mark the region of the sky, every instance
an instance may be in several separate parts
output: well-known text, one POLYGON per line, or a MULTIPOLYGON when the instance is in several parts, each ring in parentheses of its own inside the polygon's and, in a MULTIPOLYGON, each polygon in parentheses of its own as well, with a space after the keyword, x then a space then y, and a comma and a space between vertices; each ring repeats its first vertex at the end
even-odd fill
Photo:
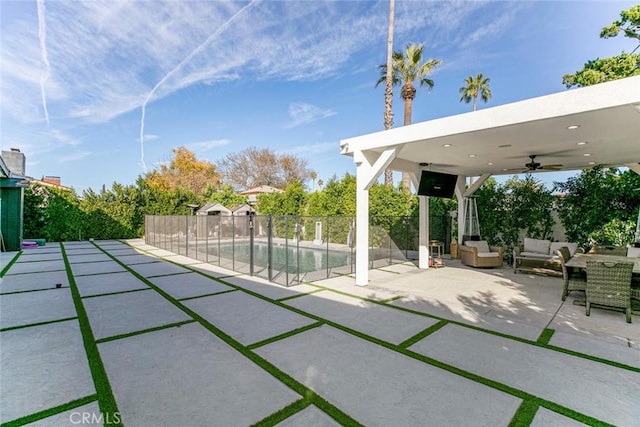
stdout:
MULTIPOLYGON (((59 176, 63 184, 77 190, 110 188, 114 182, 130 186, 141 175, 171 160, 175 147, 185 146, 200 159, 218 164, 226 155, 252 147, 267 147, 279 153, 291 153, 306 160, 322 181, 356 172, 352 158, 338 154, 341 139, 383 130, 384 87, 374 85, 379 77, 378 65, 386 61, 389 1, 233 1, 3 0, 0 4, 0 144, 3 150, 18 148, 26 155, 26 174, 32 177, 59 176)), ((638 3, 611 1, 450 1, 396 0, 394 50, 415 42, 425 45, 425 57, 441 59, 443 64, 430 76, 436 84, 431 91, 420 87, 413 104, 413 123, 471 111, 471 105, 459 101, 464 78, 480 73, 490 78, 492 97, 488 103, 478 102, 479 109, 563 91, 562 76, 579 70, 589 60, 632 51, 637 45, 621 36, 605 40, 599 38, 600 29, 618 18, 621 11, 638 3)), ((395 127, 402 124, 403 102, 396 87, 393 102, 395 127)), ((576 172, 536 174, 546 183, 565 180, 576 172)))

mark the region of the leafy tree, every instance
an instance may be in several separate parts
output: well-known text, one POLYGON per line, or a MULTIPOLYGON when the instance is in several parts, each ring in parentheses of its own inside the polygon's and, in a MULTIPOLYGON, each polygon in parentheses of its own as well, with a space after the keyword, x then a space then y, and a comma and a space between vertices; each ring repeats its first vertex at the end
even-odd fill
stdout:
POLYGON ((635 224, 640 206, 640 175, 630 170, 621 173, 616 169, 610 169, 595 167, 584 171, 577 176, 569 178, 565 183, 554 182, 554 188, 564 194, 559 199, 558 213, 568 239, 588 248, 594 244, 617 244, 624 239, 624 244, 633 242, 633 228, 628 232, 628 223, 635 224), (623 239, 615 236, 617 235, 627 236, 623 239))
MULTIPOLYGON (((438 59, 429 59, 423 62, 424 45, 420 44, 416 44, 412 43, 407 45, 404 51, 395 51, 392 55, 392 81, 393 85, 402 85, 401 96, 404 101, 404 125, 411 125, 412 106, 412 102, 416 95, 416 89, 413 83, 417 80, 420 86, 427 86, 430 90, 434 85, 434 81, 426 77, 435 69, 441 65, 442 61, 438 59)), ((384 64, 379 66, 381 76, 377 82, 376 87, 380 84, 387 81, 387 73, 388 65, 384 64)), ((408 193, 410 188, 410 177, 407 173, 403 173, 403 187, 408 193)))
POLYGON ((230 184, 222 184, 220 187, 216 188, 212 186, 206 188, 202 195, 206 203, 219 203, 228 208, 247 203, 247 197, 236 193, 230 184))
POLYGON ((220 166, 224 176, 224 181, 229 184, 236 190, 244 190, 262 185, 267 185, 282 189, 297 181, 303 182, 310 178, 312 171, 308 166, 307 161, 290 154, 279 154, 268 148, 259 149, 253 146, 236 153, 229 154, 221 161, 220 166))
POLYGON ((478 73, 475 77, 471 76, 467 77, 464 81, 466 85, 458 89, 461 95, 460 102, 464 101, 466 103, 473 101, 473 111, 476 111, 478 95, 486 103, 493 96, 489 87, 490 78, 482 76, 482 73, 478 73))
POLYGON ((150 186, 166 190, 174 190, 179 188, 191 191, 196 194, 200 194, 207 185, 218 186, 220 179, 220 174, 216 172, 215 165, 207 161, 198 161, 194 153, 193 153, 183 146, 172 150, 175 156, 168 165, 164 164, 158 169, 154 169, 145 176, 150 186))
MULTIPOLYGON (((572 74, 567 74, 563 76, 563 83, 568 88, 575 86, 586 86, 636 75, 640 75, 640 54, 633 53, 640 47, 640 43, 631 53, 622 52, 620 55, 608 58, 598 59, 592 60, 587 62, 582 69, 572 74)), ((609 26, 603 28, 600 34, 600 38, 606 38, 615 37, 622 31, 625 37, 640 41, 640 5, 636 5, 627 10, 622 11, 620 20, 615 21, 609 26)))

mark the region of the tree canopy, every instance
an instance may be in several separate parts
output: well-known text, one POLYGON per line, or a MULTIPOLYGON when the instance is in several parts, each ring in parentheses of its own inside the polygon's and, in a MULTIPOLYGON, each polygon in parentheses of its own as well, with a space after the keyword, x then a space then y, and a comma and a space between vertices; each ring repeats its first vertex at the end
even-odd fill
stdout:
MULTIPOLYGON (((563 77, 563 83, 568 89, 575 86, 582 87, 636 75, 640 75, 640 53, 634 53, 640 46, 640 44, 635 47, 631 53, 622 52, 621 54, 613 57, 591 60, 586 63, 582 69, 572 74, 565 74, 563 77)), ((606 38, 615 37, 622 31, 625 37, 630 38, 640 42, 640 5, 636 5, 627 10, 621 12, 621 18, 613 23, 609 26, 603 28, 600 34, 600 38, 606 38)))
POLYGON ((282 189, 297 181, 303 182, 312 177, 312 171, 308 165, 308 161, 291 154, 280 154, 268 148, 249 147, 237 153, 228 154, 220 163, 220 168, 223 174, 224 182, 229 184, 236 190, 240 191, 263 185, 267 185, 282 189))
POLYGON ((215 165, 207 161, 201 160, 197 160, 196 155, 183 146, 171 150, 174 152, 174 158, 167 164, 163 164, 157 169, 150 171, 146 176, 146 180, 150 186, 166 190, 174 190, 179 188, 189 190, 199 195, 208 185, 218 187, 220 180, 220 175, 216 170, 215 165))

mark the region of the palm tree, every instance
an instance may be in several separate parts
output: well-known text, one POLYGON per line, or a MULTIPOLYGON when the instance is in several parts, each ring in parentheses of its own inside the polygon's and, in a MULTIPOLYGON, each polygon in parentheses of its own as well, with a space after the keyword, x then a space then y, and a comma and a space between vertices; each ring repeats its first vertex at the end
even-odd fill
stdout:
MULTIPOLYGON (((430 59, 423 63, 423 59, 424 45, 411 43, 406 46, 405 51, 397 51, 393 52, 392 59, 393 66, 392 75, 392 85, 402 85, 401 96, 405 102, 404 107, 404 125, 411 125, 412 103, 417 91, 414 85, 414 81, 418 81, 420 86, 426 86, 430 89, 434 87, 434 82, 427 77, 433 70, 442 64, 442 61, 438 59, 430 59)), ((381 76, 376 85, 386 81, 388 68, 387 63, 379 66, 381 76)), ((410 187, 410 179, 408 175, 403 173, 403 187, 408 191, 410 187)))
MULTIPOLYGON (((387 66, 385 76, 385 102, 384 125, 385 130, 391 129, 393 125, 392 96, 393 96, 393 41, 394 19, 395 0, 390 0, 388 35, 387 48, 387 66)), ((384 181, 387 186, 393 186, 393 174, 391 169, 386 169, 384 181)))
POLYGON ((477 101, 478 95, 485 103, 493 96, 489 87, 490 78, 487 77, 483 77, 482 73, 478 73, 476 77, 471 76, 467 77, 464 81, 466 85, 458 90, 462 94, 460 102, 464 101, 467 105, 473 99, 473 111, 476 111, 477 101))

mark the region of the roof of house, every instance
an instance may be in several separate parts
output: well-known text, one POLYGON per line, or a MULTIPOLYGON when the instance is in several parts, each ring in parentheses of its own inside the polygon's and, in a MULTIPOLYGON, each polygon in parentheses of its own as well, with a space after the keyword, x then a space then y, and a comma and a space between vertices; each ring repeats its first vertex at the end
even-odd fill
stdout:
POLYGON ((230 210, 221 204, 219 203, 207 203, 199 209, 198 208, 197 213, 205 213, 218 211, 220 212, 231 213, 231 210, 230 210))

